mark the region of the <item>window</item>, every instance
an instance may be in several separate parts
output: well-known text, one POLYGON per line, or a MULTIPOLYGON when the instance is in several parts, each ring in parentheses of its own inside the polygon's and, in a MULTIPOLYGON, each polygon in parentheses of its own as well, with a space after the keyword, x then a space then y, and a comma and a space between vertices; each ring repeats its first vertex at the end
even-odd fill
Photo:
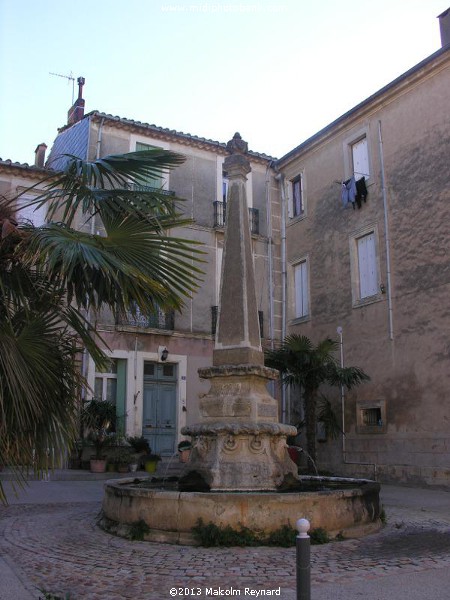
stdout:
MULTIPOLYGON (((150 177, 148 176, 146 182, 145 186, 157 188, 159 189, 163 187, 163 181, 161 176, 150 177)), ((144 151, 152 149, 160 149, 157 147, 152 145, 146 144, 140 142, 136 142, 136 151, 144 151)))
POLYGON ((94 394, 97 399, 107 400, 115 404, 117 397, 117 360, 112 359, 104 370, 95 373, 94 394))
POLYGON ((229 185, 229 181, 227 177, 227 175, 224 171, 222 181, 222 201, 225 205, 227 201, 228 191, 229 185))
POLYGON ((352 298, 353 306, 357 307, 381 300, 382 288, 380 276, 378 230, 376 225, 369 225, 353 233, 349 240, 350 246, 350 259, 352 291, 352 298))
POLYGON ((36 204, 27 207, 27 205, 36 198, 32 196, 21 196, 18 200, 18 217, 19 221, 31 222, 34 226, 38 227, 42 225, 46 222, 46 212, 47 210, 45 205, 41 206, 38 209, 36 204))
POLYGON ((290 206, 289 210, 291 218, 303 216, 305 211, 304 202, 303 177, 301 174, 291 181, 291 191, 290 206))
POLYGON ((357 402, 357 433, 386 433, 387 429, 386 424, 386 404, 384 400, 378 400, 368 403, 357 402))
POLYGON ((368 179, 370 175, 368 150, 367 137, 365 136, 357 141, 351 144, 351 152, 352 158, 353 174, 356 181, 364 177, 368 179))
POLYGON ((295 300, 295 307, 294 318, 298 319, 309 315, 309 299, 308 276, 307 260, 303 260, 294 266, 294 278, 295 300))
POLYGON ((379 289, 376 259, 375 236, 374 231, 357 239, 358 272, 359 274, 359 295, 360 299, 368 298, 377 294, 379 289))

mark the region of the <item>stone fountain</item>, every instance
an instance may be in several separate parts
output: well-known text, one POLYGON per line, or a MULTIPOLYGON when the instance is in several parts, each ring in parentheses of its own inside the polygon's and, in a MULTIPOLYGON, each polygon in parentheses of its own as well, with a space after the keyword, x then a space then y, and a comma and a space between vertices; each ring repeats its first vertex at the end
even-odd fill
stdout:
POLYGON ((180 489, 190 489, 191 482, 211 491, 266 491, 278 489, 287 479, 297 477, 296 466, 289 457, 286 448, 286 437, 297 433, 296 427, 278 423, 278 401, 267 392, 267 383, 278 378, 278 372, 265 367, 260 335, 246 191, 246 178, 251 169, 247 155, 247 144, 237 132, 226 148, 230 154, 223 162, 229 181, 223 264, 217 329, 212 368, 199 369, 199 376, 212 382, 210 391, 200 399, 201 423, 183 428, 182 434, 192 436, 193 448, 187 472, 180 482, 180 489))
POLYGON ((321 527, 332 533, 373 531, 379 524, 379 486, 376 482, 352 480, 342 490, 314 492, 280 492, 298 481, 297 467, 288 455, 286 437, 297 433, 297 428, 278 422, 278 402, 267 392, 267 384, 278 377, 278 372, 265 367, 260 336, 245 181, 251 169, 247 154, 247 144, 237 132, 227 146, 229 154, 223 164, 229 180, 222 280, 220 296, 218 322, 212 367, 199 369, 199 377, 210 381, 210 391, 200 399, 200 423, 183 428, 182 433, 191 436, 193 446, 190 457, 176 490, 142 486, 133 479, 106 482, 103 506, 103 527, 125 536, 133 523, 144 520, 151 530, 145 539, 177 543, 193 543, 191 531, 200 518, 206 523, 212 522, 218 526, 247 527, 260 534, 268 534, 286 525, 294 526, 298 518, 307 516, 313 527, 321 527))

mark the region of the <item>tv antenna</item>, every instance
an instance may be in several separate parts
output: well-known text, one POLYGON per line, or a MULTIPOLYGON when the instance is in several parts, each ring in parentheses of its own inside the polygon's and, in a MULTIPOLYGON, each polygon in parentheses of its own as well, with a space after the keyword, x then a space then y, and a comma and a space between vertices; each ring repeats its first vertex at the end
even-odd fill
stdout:
POLYGON ((50 72, 48 73, 51 75, 56 76, 67 79, 69 84, 70 81, 72 81, 72 106, 74 103, 74 85, 75 79, 72 72, 71 70, 70 75, 66 75, 50 72))

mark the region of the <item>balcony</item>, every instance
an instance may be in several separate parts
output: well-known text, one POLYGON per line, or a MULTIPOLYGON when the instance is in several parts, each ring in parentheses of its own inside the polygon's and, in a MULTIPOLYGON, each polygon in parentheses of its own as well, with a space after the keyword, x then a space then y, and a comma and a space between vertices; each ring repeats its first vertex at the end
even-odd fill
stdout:
MULTIPOLYGON (((215 336, 217 327, 218 311, 218 306, 211 306, 211 335, 215 336)), ((258 311, 258 315, 260 331, 260 337, 263 338, 264 336, 264 311, 258 311)))
POLYGON ((138 192, 155 192, 167 196, 175 196, 175 192, 170 190, 166 190, 159 187, 149 186, 130 183, 125 186, 126 189, 132 190, 138 192))
POLYGON ((174 330, 174 324, 175 318, 174 311, 170 311, 166 312, 159 308, 156 312, 151 314, 143 314, 138 308, 133 315, 130 311, 124 315, 118 316, 116 324, 122 327, 136 327, 146 329, 154 329, 172 331, 174 330))
MULTIPOLYGON (((214 217, 214 228, 223 228, 225 224, 226 218, 226 203, 218 201, 213 201, 214 217)), ((249 221, 250 229, 251 233, 255 235, 259 235, 259 209, 249 208, 249 221)))

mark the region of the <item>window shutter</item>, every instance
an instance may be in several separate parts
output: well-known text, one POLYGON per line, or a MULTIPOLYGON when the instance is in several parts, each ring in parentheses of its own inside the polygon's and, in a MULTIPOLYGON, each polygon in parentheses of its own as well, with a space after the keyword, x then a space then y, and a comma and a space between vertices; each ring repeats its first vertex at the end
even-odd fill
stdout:
POLYGON ((358 259, 360 290, 360 297, 364 298, 375 295, 378 290, 378 282, 376 264, 375 241, 374 233, 371 233, 358 239, 358 259))
MULTIPOLYGON (((145 185, 156 188, 160 189, 163 185, 163 181, 161 175, 156 177, 148 177, 146 181, 145 185)), ((156 146, 155 146, 138 142, 136 144, 136 151, 146 151, 152 149, 160 149, 156 146)))
POLYGON ((295 288, 295 317, 298 318, 305 316, 309 314, 308 287, 308 283, 307 264, 305 260, 295 266, 294 276, 295 288))
POLYGON ((369 168, 368 151, 367 138, 365 137, 360 140, 352 145, 352 152, 353 166, 354 176, 357 181, 363 176, 367 178, 369 177, 369 168))

